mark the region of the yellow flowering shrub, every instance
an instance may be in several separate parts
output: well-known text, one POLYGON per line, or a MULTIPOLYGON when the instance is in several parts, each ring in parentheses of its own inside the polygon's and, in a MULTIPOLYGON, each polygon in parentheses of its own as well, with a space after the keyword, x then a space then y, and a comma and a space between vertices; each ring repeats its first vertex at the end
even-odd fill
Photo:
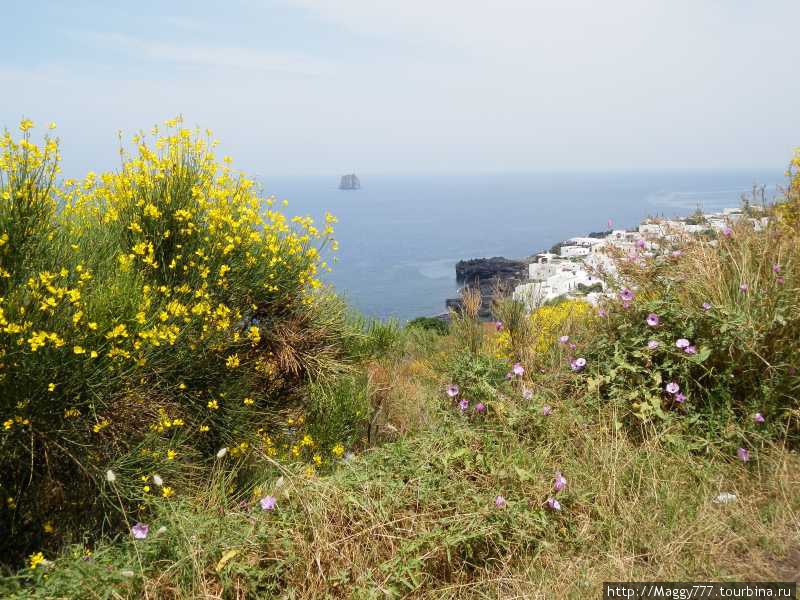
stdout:
POLYGON ((328 268, 323 252, 334 245, 331 214, 320 227, 307 216, 289 217, 259 192, 255 182, 233 169, 230 159, 219 160, 211 133, 186 129, 178 118, 133 137, 133 151, 122 151, 122 165, 116 172, 88 173, 84 179, 59 181, 59 142, 48 134, 39 145, 32 141, 33 122, 20 123, 21 138, 7 131, 0 138, 0 423, 0 497, 10 497, 15 508, 0 510, 0 554, 26 556, 27 544, 54 515, 65 527, 87 521, 85 513, 119 492, 125 501, 137 506, 154 493, 141 482, 156 473, 171 483, 158 490, 163 499, 181 492, 177 479, 181 464, 211 460, 221 446, 249 450, 247 439, 263 439, 259 430, 293 395, 299 383, 336 358, 334 322, 325 312, 319 274, 328 268))
MULTIPOLYGON (((542 306, 532 311, 529 317, 530 325, 527 329, 530 333, 530 338, 526 338, 526 343, 529 344, 533 355, 543 355, 555 345, 560 336, 569 334, 573 328, 573 324, 578 323, 592 315, 590 304, 582 300, 574 299, 560 302, 556 304, 542 306)), ((505 328, 494 336, 492 342, 492 352, 495 358, 510 360, 515 360, 511 332, 505 328)))

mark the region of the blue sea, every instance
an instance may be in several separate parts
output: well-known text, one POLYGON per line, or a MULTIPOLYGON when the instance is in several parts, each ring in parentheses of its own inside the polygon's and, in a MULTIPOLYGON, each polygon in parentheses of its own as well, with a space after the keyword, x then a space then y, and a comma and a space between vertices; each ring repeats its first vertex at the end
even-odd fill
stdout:
POLYGON ((396 176, 359 174, 363 189, 356 191, 338 191, 338 176, 272 177, 262 179, 264 192, 289 201, 288 213, 321 218, 327 209, 339 218, 335 234, 341 245, 333 272, 325 277, 355 307, 368 315, 381 318, 394 317, 403 320, 445 312, 445 299, 457 293, 454 266, 459 259, 495 256, 521 258, 549 248, 556 242, 593 231, 604 231, 610 218, 615 228, 633 227, 648 215, 683 216, 699 207, 707 212, 739 204, 741 195, 751 190, 754 184, 766 185, 768 200, 784 180, 782 171, 736 171, 695 171, 503 174, 454 176, 396 176))

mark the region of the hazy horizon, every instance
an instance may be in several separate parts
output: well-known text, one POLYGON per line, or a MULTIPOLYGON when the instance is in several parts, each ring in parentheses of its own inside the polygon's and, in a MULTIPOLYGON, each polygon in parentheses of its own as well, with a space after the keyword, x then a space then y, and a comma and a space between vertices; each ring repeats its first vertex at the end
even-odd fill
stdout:
POLYGON ((233 0, 223 5, 209 1, 164 3, 146 0, 130 7, 79 0, 68 4, 35 0, 5 7, 7 27, 0 41, 0 126, 13 128, 23 115, 42 125, 55 120, 62 143, 65 172, 76 175, 117 166, 117 130, 127 136, 182 113, 188 125, 211 129, 222 143, 220 153, 233 156, 236 167, 260 177, 351 173, 380 175, 699 170, 783 169, 800 139, 800 81, 795 72, 800 54, 794 29, 800 20, 800 1, 770 0, 762 3, 676 0, 593 2, 456 1, 304 0, 233 0))

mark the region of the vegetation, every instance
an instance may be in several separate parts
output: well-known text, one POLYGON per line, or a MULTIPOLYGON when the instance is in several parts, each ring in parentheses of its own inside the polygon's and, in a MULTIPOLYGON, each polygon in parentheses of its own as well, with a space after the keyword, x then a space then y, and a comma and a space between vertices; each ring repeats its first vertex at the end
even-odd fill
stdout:
POLYGON ((497 323, 479 323, 481 295, 469 289, 446 330, 423 319, 404 327, 355 316, 315 280, 333 231, 285 217, 247 181, 214 158, 212 146, 174 121, 152 150, 137 138, 137 158, 124 158, 121 172, 56 183, 57 143, 32 146, 25 121, 22 143, 3 137, 0 187, 3 284, 0 385, 2 486, 3 598, 191 598, 594 597, 603 580, 794 580, 798 571, 798 403, 800 379, 796 370, 800 316, 800 154, 795 158, 787 191, 761 231, 742 221, 716 240, 700 239, 643 261, 621 261, 618 294, 598 309, 581 300, 564 300, 527 314, 520 303, 498 297, 492 305, 497 323))

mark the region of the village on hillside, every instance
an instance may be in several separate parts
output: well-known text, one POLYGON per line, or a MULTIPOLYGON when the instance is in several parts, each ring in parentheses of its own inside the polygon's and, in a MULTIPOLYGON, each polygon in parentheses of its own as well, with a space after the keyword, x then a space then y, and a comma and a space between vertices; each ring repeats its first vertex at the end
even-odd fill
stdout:
POLYGON ((680 252, 679 247, 691 236, 706 236, 713 243, 713 238, 720 233, 729 232, 730 226, 744 219, 749 220, 756 231, 766 226, 767 218, 758 216, 762 211, 761 207, 747 205, 743 208, 726 208, 720 212, 708 213, 697 212, 688 217, 675 219, 647 218, 635 230, 618 229, 587 237, 573 237, 553 247, 559 252, 545 252, 534 255, 533 260, 528 266, 528 280, 516 286, 513 293, 514 299, 524 302, 529 311, 559 298, 581 297, 593 304, 597 304, 616 275, 615 258, 622 256, 633 262, 680 252))

